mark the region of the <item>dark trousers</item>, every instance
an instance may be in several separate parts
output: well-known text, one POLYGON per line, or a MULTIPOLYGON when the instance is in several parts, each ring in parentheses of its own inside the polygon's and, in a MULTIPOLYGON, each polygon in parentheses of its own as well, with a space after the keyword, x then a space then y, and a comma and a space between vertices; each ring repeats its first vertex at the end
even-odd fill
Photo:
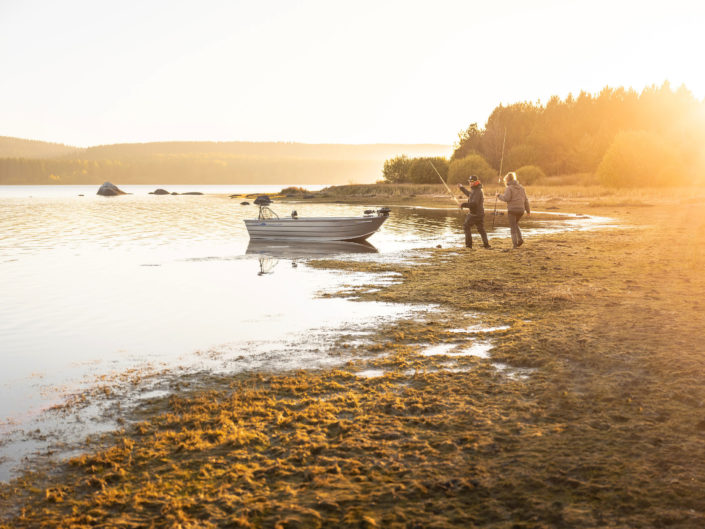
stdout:
POLYGON ((522 216, 524 212, 514 211, 508 211, 508 216, 509 222, 512 241, 514 247, 517 247, 523 244, 523 240, 521 232, 518 223, 522 216))
POLYGON ((484 216, 467 215, 464 222, 465 241, 466 247, 472 247, 472 241, 471 230, 472 226, 475 226, 482 239, 484 247, 489 246, 488 239, 484 226, 484 216))

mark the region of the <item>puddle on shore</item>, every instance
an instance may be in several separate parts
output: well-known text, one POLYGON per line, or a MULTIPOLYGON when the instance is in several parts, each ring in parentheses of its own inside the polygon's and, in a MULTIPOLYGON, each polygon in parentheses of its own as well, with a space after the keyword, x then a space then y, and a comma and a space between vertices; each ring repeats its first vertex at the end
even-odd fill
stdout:
POLYGON ((423 348, 421 354, 428 357, 440 355, 460 357, 461 356, 473 356, 481 358, 489 358, 489 352, 494 345, 488 341, 477 341, 468 346, 464 343, 444 343, 436 344, 432 346, 423 348))
POLYGON ((444 343, 438 344, 426 348, 420 353, 424 356, 431 356, 448 354, 452 350, 456 348, 459 344, 451 343, 444 343))
POLYGON ((453 352, 452 356, 473 356, 481 358, 489 358, 489 351, 492 349, 493 345, 491 342, 475 342, 471 346, 462 348, 453 352))
POLYGON ((480 324, 476 324, 465 328, 457 328, 449 329, 448 332, 457 333, 477 334, 478 333, 492 333, 510 329, 510 327, 506 325, 491 327, 484 327, 480 324))
POLYGON ((353 373, 357 376, 365 378, 377 378, 383 376, 387 371, 380 369, 369 369, 360 371, 353 373))
POLYGON ((496 369, 505 376, 511 379, 516 380, 523 380, 528 378, 536 372, 536 368, 521 368, 513 367, 507 364, 499 362, 492 363, 496 369))

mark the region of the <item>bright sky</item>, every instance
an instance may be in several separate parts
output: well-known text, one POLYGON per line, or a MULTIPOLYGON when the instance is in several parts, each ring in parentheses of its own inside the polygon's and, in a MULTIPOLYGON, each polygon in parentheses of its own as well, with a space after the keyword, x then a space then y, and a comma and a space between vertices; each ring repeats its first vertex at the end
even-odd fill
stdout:
POLYGON ((700 62, 705 46, 705 4, 699 0, 658 2, 607 0, 453 0, 415 1, 355 0, 199 1, 119 0, 0 0, 0 134, 83 146, 122 142, 172 140, 213 140, 294 141, 313 143, 454 143, 458 132, 474 121, 482 126, 496 105, 528 100, 546 102, 550 96, 600 91, 605 85, 642 88, 669 80, 674 88, 684 83, 699 99, 705 98, 705 71, 700 62))

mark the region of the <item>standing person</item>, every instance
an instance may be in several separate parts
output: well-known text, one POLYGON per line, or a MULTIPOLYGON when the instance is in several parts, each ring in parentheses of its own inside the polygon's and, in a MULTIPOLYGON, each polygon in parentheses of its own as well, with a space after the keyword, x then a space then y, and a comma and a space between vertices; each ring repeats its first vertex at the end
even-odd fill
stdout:
POLYGON ((513 244, 513 248, 519 248, 524 242, 518 223, 525 211, 530 216, 530 205, 524 189, 519 183, 514 172, 510 172, 504 178, 506 189, 503 194, 497 193, 497 198, 507 203, 507 208, 511 234, 513 244))
POLYGON ((482 190, 482 184, 474 175, 469 178, 468 183, 470 187, 470 191, 462 185, 458 183, 458 188, 468 197, 468 201, 461 204, 461 209, 467 207, 469 211, 464 222, 465 241, 466 247, 472 248, 472 240, 471 229, 473 225, 476 227, 483 241, 483 247, 487 249, 491 248, 488 242, 488 238, 484 226, 484 194, 482 190))

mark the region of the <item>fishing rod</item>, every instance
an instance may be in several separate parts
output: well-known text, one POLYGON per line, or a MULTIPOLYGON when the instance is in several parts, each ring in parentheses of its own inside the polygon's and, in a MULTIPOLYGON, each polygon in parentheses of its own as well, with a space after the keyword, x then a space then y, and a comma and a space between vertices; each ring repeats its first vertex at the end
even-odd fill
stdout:
POLYGON ((429 163, 434 170, 445 187, 451 196, 455 201, 459 206, 461 204, 443 179, 441 175, 437 170, 430 160, 429 159, 429 163))
MULTIPOLYGON (((506 127, 505 127, 501 157, 500 166, 498 176, 498 184, 501 184, 501 178, 503 162, 503 158, 505 146, 506 138, 506 127)), ((493 215, 493 219, 492 228, 494 229, 495 225, 495 221, 497 213, 498 193, 495 198, 495 202, 493 215)))

